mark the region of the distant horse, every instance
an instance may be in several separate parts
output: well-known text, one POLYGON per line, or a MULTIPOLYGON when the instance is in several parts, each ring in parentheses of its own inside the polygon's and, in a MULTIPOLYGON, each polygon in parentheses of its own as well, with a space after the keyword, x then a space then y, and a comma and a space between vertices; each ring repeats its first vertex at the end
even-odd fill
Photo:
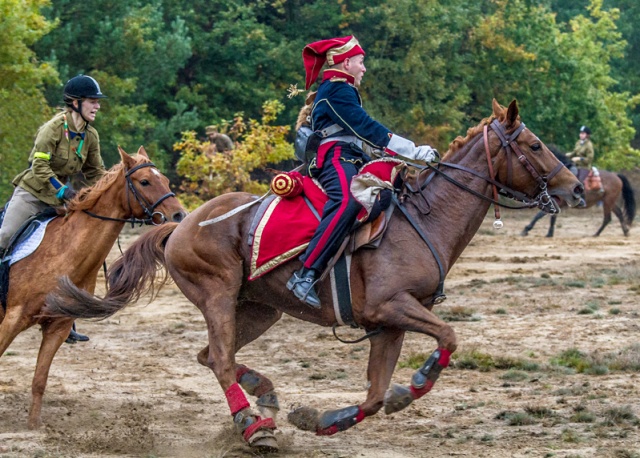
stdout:
MULTIPOLYGON (((370 383, 366 400, 362 404, 319 413, 314 409, 302 407, 289 413, 289 421, 299 428, 324 436, 345 430, 385 407, 385 413, 397 412, 429 391, 457 346, 455 330, 431 311, 440 290, 441 281, 478 230, 493 200, 494 185, 550 212, 558 211, 550 195, 566 200, 569 205, 578 205, 583 186, 520 121, 515 99, 506 110, 494 100, 493 115, 469 130, 466 137, 456 139, 440 165, 432 170, 425 168, 412 178, 391 218, 388 229, 378 249, 357 251, 351 260, 351 286, 354 317, 359 326, 371 332, 368 377, 370 383), (387 392, 407 331, 423 333, 437 339, 438 348, 415 374, 409 387, 395 385, 387 392), (431 210, 426 214, 418 209, 426 200, 431 210), (430 240, 433 252, 427 247, 430 240)), ((198 361, 213 370, 226 397, 236 426, 248 443, 260 452, 276 451, 278 446, 273 431, 279 406, 272 382, 265 376, 236 362, 235 356, 239 349, 258 338, 285 314, 323 326, 336 325, 337 320, 332 303, 329 280, 322 281, 320 290, 322 310, 310 308, 295 298, 284 286, 294 269, 300 268, 300 261, 286 263, 254 281, 248 281, 251 249, 246 240, 257 207, 203 228, 199 223, 253 201, 255 197, 245 193, 231 193, 217 197, 192 213, 179 225, 173 224, 154 229, 143 235, 112 266, 108 273, 109 289, 104 300, 86 293, 68 281, 61 282, 60 290, 48 297, 48 314, 76 317, 107 317, 153 288, 158 265, 164 264, 180 289, 201 311, 207 323, 209 343, 198 355, 198 361), (250 395, 255 396, 260 415, 254 412, 241 387, 250 395)))
MULTIPOLYGON (((633 189, 629 181, 624 175, 611 172, 604 170, 599 170, 599 173, 604 193, 594 190, 586 191, 585 196, 586 205, 576 207, 582 209, 591 207, 599 202, 602 202, 603 212, 603 221, 600 227, 593 236, 599 236, 606 226, 611 222, 611 211, 619 218, 624 235, 628 236, 630 227, 635 217, 636 209, 636 203, 633 189), (620 208, 617 203, 621 195, 623 203, 623 209, 620 208)), ((522 231, 521 235, 526 236, 538 221, 547 214, 541 211, 536 214, 532 220, 522 231)), ((557 158, 567 167, 571 167, 572 161, 563 153, 550 145, 550 149, 557 158)), ((550 216, 550 225, 546 237, 553 237, 557 216, 558 215, 554 214, 550 216)))
POLYGON ((40 324, 42 329, 42 340, 32 384, 32 400, 27 426, 34 428, 41 426, 41 406, 51 364, 56 352, 69 334, 74 320, 67 318, 50 318, 42 315, 46 295, 57 287, 59 277, 69 278, 78 286, 92 292, 95 288, 98 273, 125 223, 145 222, 159 224, 169 220, 179 222, 186 216, 186 212, 170 190, 168 179, 162 175, 148 158, 142 146, 135 158, 120 149, 122 162, 111 168, 94 186, 79 191, 78 195, 68 203, 66 216, 56 218, 48 224, 43 240, 35 252, 11 266, 6 311, 0 306, 0 357, 18 334, 36 324, 40 324))

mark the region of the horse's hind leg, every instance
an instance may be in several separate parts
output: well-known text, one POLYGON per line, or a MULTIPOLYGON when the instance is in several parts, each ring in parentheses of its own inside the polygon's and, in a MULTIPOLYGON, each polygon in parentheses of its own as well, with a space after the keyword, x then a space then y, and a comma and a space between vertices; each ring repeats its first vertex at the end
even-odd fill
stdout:
MULTIPOLYGON (((236 310, 236 352, 260 336, 281 318, 282 312, 260 303, 254 302, 243 302, 236 310)), ((279 405, 273 384, 268 378, 256 371, 241 364, 236 364, 236 381, 249 395, 257 397, 256 404, 263 418, 275 418, 279 410, 279 405)), ((209 351, 208 345, 198 353, 198 362, 206 367, 209 351)))
POLYGON ((599 236, 601 233, 605 228, 611 221, 611 211, 612 207, 606 202, 603 202, 603 208, 604 216, 603 221, 600 227, 593 236, 595 237, 599 236))
POLYGON ((621 209, 616 205, 615 205, 612 210, 616 216, 619 220, 620 221, 624 236, 628 236, 629 234, 629 227, 626 222, 625 217, 621 209))
POLYGON ((385 328, 381 333, 374 336, 370 339, 371 345, 368 368, 368 379, 370 384, 365 402, 359 405, 355 405, 335 410, 326 411, 321 413, 314 409, 306 407, 301 407, 289 413, 288 420, 300 429, 314 431, 319 435, 330 435, 347 429, 362 421, 366 417, 373 415, 378 412, 383 405, 386 391, 388 387, 401 351, 404 337, 404 331, 389 328, 385 328))
POLYGON ((3 319, 0 323, 0 357, 3 355, 13 341, 21 332, 29 327, 30 320, 26 317, 22 315, 21 310, 23 309, 15 307, 7 311, 3 319))
POLYGON ((56 353, 69 334, 72 326, 73 320, 67 319, 50 320, 42 324, 42 330, 43 336, 37 360, 35 373, 32 384, 32 401, 28 421, 28 426, 31 430, 42 426, 41 413, 42 401, 47 382, 52 361, 56 353))

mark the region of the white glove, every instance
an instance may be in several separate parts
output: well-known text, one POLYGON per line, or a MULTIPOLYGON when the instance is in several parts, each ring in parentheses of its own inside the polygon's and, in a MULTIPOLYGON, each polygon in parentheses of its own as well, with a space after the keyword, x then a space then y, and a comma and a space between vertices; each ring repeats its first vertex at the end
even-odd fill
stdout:
POLYGON ((437 151, 428 145, 422 145, 417 147, 413 142, 397 135, 393 134, 390 139, 389 143, 385 149, 386 152, 392 155, 400 155, 409 159, 412 159, 429 162, 433 162, 434 160, 439 159, 439 155, 437 151))
POLYGON ((437 150, 428 145, 423 145, 416 147, 415 159, 426 162, 434 162, 439 160, 440 158, 439 154, 437 150))

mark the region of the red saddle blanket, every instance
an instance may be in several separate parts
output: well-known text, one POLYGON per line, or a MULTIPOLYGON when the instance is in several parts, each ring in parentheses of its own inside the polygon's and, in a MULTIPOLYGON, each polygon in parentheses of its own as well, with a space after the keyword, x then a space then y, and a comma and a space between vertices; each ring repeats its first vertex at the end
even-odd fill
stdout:
MULTIPOLYGON (((251 244, 252 248, 249 280, 253 280, 272 270, 281 264, 294 258, 306 249, 317 227, 328 197, 318 182, 309 177, 297 175, 296 179, 301 187, 302 192, 295 196, 278 196, 270 202, 262 214, 257 214, 258 221, 251 244)), ((374 181, 386 183, 388 188, 392 188, 403 162, 393 158, 384 158, 367 163, 353 180, 359 183, 367 183, 374 181)), ((358 221, 365 221, 369 214, 370 209, 364 201, 370 193, 359 190, 354 193, 354 197, 364 205, 358 216, 358 221)), ((352 182, 352 191, 355 189, 352 182)))

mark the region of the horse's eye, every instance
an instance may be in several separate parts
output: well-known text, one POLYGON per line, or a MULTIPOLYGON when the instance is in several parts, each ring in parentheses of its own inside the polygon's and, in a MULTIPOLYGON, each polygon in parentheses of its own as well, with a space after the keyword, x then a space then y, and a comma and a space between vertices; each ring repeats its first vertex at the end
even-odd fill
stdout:
POLYGON ((144 179, 145 180, 141 180, 140 182, 142 186, 149 186, 150 184, 150 182, 148 180, 144 179))
POLYGON ((535 144, 531 145, 531 149, 534 151, 539 151, 541 149, 541 145, 538 143, 533 143, 535 144))

